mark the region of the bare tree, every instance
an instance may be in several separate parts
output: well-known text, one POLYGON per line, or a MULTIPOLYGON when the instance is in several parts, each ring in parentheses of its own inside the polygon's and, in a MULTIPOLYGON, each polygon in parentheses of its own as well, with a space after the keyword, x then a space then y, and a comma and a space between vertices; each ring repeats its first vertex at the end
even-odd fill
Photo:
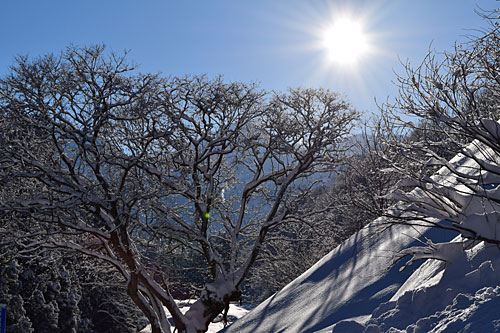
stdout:
POLYGON ((0 81, 0 101, 4 115, 0 121, 0 177, 13 185, 20 182, 29 183, 22 191, 0 198, 1 217, 30 226, 24 229, 1 228, 2 237, 8 237, 28 248, 46 247, 79 252, 108 263, 121 275, 129 296, 150 321, 153 332, 169 332, 170 327, 164 307, 168 309, 179 332, 205 332, 212 320, 240 296, 240 287, 258 256, 269 232, 280 224, 303 221, 299 206, 322 179, 316 175, 334 170, 339 164, 346 146, 344 142, 359 115, 345 102, 328 90, 296 89, 284 94, 268 94, 251 85, 223 82, 221 78, 211 81, 203 77, 163 78, 157 75, 134 74, 134 66, 128 65, 124 56, 106 55, 102 46, 82 49, 69 48, 61 57, 49 56, 32 61, 21 57, 10 75, 0 81), (185 246, 205 258, 209 279, 196 302, 183 315, 173 298, 161 264, 162 248, 185 246))
POLYGON ((499 224, 497 187, 500 182, 500 131, 499 118, 500 69, 498 60, 500 56, 500 38, 497 19, 499 13, 493 13, 488 22, 492 25, 478 37, 471 37, 466 43, 456 46, 454 52, 441 54, 430 53, 419 67, 406 66, 406 75, 399 78, 400 94, 395 104, 384 106, 383 111, 389 134, 384 144, 398 148, 399 161, 392 160, 392 168, 388 171, 398 173, 403 179, 390 197, 401 202, 387 214, 400 222, 456 230, 464 239, 500 244, 500 238, 496 231, 499 224))
POLYGON ((387 160, 396 161, 398 157, 397 151, 391 146, 383 143, 387 140, 386 134, 381 128, 380 120, 375 119, 368 124, 365 124, 363 132, 353 138, 354 142, 349 154, 345 161, 345 165, 338 171, 338 175, 333 181, 326 194, 326 200, 332 205, 329 214, 330 218, 343 229, 344 235, 341 240, 346 238, 380 216, 394 202, 385 198, 399 179, 397 174, 382 172, 391 165, 387 160))

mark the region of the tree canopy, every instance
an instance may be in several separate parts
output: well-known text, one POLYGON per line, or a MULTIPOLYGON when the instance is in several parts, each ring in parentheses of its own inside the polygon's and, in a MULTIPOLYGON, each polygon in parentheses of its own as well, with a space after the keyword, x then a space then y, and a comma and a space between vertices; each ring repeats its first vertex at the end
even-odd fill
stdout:
POLYGON ((20 56, 9 75, 0 80, 0 177, 3 181, 0 203, 0 217, 10 222, 0 227, 2 238, 20 245, 25 250, 44 248, 78 252, 105 263, 119 274, 129 296, 151 323, 153 332, 169 332, 170 326, 163 307, 167 307, 179 332, 204 332, 211 321, 241 295, 240 287, 258 256, 269 232, 278 226, 288 223, 302 223, 316 211, 304 211, 300 204, 322 181, 317 175, 336 170, 348 145, 346 140, 359 114, 334 92, 321 89, 292 89, 285 93, 268 93, 251 84, 227 83, 221 78, 191 77, 180 78, 138 73, 127 61, 126 55, 107 54, 102 46, 86 48, 69 48, 60 56, 47 56, 32 60, 20 56), (167 254, 180 247, 196 252, 203 258, 207 281, 196 303, 183 315, 174 300, 166 268, 167 254))

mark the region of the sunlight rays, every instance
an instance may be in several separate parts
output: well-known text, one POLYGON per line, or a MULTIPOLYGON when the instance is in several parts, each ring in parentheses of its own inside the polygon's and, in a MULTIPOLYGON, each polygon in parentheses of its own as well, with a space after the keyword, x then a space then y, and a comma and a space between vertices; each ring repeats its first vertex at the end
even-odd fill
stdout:
POLYGON ((352 18, 347 16, 337 18, 324 30, 321 37, 322 41, 322 47, 328 52, 327 56, 330 61, 338 63, 340 65, 345 65, 347 64, 354 65, 368 52, 370 47, 368 39, 368 35, 364 32, 361 22, 357 21, 352 18))

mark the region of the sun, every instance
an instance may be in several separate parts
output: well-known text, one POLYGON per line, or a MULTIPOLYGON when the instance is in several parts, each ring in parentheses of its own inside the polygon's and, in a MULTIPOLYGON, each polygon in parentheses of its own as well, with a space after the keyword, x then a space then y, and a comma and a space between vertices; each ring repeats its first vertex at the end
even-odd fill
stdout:
POLYGON ((327 51, 327 56, 329 61, 342 65, 352 65, 358 63, 364 55, 368 54, 369 48, 369 44, 367 35, 363 30, 361 22, 347 16, 334 19, 332 23, 324 29, 322 39, 322 48, 327 51))

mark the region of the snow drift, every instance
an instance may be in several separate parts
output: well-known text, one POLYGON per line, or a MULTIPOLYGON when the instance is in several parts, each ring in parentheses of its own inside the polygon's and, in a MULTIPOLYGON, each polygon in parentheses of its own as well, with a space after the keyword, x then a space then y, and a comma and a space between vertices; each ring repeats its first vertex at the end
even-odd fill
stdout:
POLYGON ((344 319, 369 315, 383 302, 388 301, 410 276, 410 269, 399 272, 402 262, 389 269, 397 252, 411 246, 421 234, 444 241, 452 239, 451 233, 440 230, 429 230, 400 226, 386 227, 384 219, 379 219, 350 238, 331 252, 307 271, 280 291, 266 300, 248 314, 226 329, 225 332, 313 332, 330 328, 334 324, 344 319))
MULTIPOLYGON (((417 269, 402 287, 389 301, 381 303, 372 313, 370 318, 366 323, 357 325, 357 332, 488 332, 495 332, 500 331, 500 314, 497 309, 500 304, 500 252, 496 246, 480 243, 470 250, 462 251, 462 255, 454 259, 452 263, 434 260, 430 260, 417 269)), ((352 325, 349 320, 335 325, 333 332, 343 332, 342 326, 352 325)))
POLYGON ((495 161, 499 157, 473 143, 467 149, 469 156, 480 157, 472 159, 460 154, 448 162, 442 162, 442 167, 426 184, 427 188, 436 188, 436 198, 442 193, 452 195, 449 200, 442 196, 437 200, 426 200, 421 190, 397 193, 404 204, 422 209, 433 222, 427 226, 391 225, 387 219, 379 218, 351 237, 295 280, 225 330, 229 332, 370 332, 489 332, 500 331, 500 313, 495 310, 500 303, 500 252, 497 246, 486 246, 484 242, 476 241, 482 237, 489 239, 500 239, 499 222, 496 216, 500 207, 487 199, 498 196, 499 173, 492 179, 491 162, 486 169, 480 159, 495 161), (460 227, 453 231, 431 228, 441 222, 452 223, 460 227), (483 194, 470 196, 472 189, 483 194), (417 242, 416 238, 427 239, 426 243, 417 242), (412 257, 407 261, 401 260, 407 256, 412 257), (394 265, 395 258, 400 260, 394 265))

